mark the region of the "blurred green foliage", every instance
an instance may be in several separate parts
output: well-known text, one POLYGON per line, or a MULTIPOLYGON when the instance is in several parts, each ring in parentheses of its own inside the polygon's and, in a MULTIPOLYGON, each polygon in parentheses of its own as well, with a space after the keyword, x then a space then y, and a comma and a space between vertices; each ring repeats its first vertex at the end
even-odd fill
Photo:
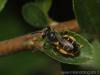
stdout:
POLYGON ((93 66, 94 66, 97 68, 98 67, 100 70, 100 62, 99 64, 100 60, 100 57, 99 59, 100 55, 100 50, 99 52, 100 47, 99 42, 100 44, 100 1, 98 0, 73 0, 74 8, 75 15, 81 28, 81 30, 86 36, 89 40, 91 40, 92 43, 94 48, 94 58, 93 62, 94 62, 93 66), (89 36, 87 36, 88 33, 89 36), (99 65, 97 66, 94 65, 99 65))
POLYGON ((7 2, 7 0, 0 0, 0 13, 2 11, 5 6, 7 2))
POLYGON ((43 11, 34 3, 27 3, 27 4, 23 6, 22 10, 22 14, 26 22, 27 22, 34 27, 43 29, 44 28, 48 25, 48 22, 46 17, 43 11))
POLYGON ((94 47, 94 59, 95 57, 94 62, 94 66, 99 69, 100 69, 100 42, 97 40, 96 40, 92 43, 94 47))
POLYGON ((100 17, 100 1, 98 0, 73 0, 74 7, 74 11, 76 15, 76 17, 81 28, 81 32, 82 30, 83 32, 91 34, 92 37, 96 37, 96 38, 100 39, 100 32, 99 34, 100 30, 100 19, 99 21, 100 17))
POLYGON ((46 16, 51 6, 52 2, 52 0, 35 0, 35 4, 37 4, 40 9, 45 13, 46 16))

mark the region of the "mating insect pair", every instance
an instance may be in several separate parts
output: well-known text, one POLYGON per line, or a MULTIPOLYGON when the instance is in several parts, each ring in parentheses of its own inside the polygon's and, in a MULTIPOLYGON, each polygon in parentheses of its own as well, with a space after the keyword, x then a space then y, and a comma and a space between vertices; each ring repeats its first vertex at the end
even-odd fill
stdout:
POLYGON ((81 45, 77 42, 75 38, 71 36, 66 33, 67 34, 60 35, 48 26, 44 32, 42 36, 44 38, 42 39, 47 39, 48 43, 52 46, 54 51, 56 51, 65 56, 71 57, 75 57, 80 55, 80 51, 81 45))

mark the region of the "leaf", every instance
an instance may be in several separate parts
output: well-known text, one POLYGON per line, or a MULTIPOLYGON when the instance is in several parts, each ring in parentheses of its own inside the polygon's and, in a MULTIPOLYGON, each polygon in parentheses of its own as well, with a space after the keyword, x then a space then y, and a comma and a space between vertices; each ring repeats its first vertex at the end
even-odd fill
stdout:
POLYGON ((97 67, 95 68, 99 68, 100 70, 100 42, 97 40, 96 40, 92 43, 94 47, 94 56, 95 60, 94 58, 94 65, 97 67))
MULTIPOLYGON (((55 54, 53 49, 51 45, 46 41, 44 47, 41 51, 42 51, 46 54, 53 58, 54 59, 64 63, 71 64, 80 64, 85 63, 90 60, 92 59, 92 53, 93 55, 92 51, 93 53, 93 49, 90 43, 85 39, 79 35, 73 32, 70 31, 69 30, 67 35, 69 35, 73 37, 78 41, 76 42, 80 42, 78 43, 84 46, 80 49, 81 52, 79 56, 77 57, 72 58, 70 57, 65 57, 60 54, 61 53, 56 52, 56 54, 55 54)), ((60 35, 62 36, 61 33, 60 35)))
POLYGON ((5 5, 7 2, 7 0, 0 0, 0 13, 2 11, 5 6, 5 5))
POLYGON ((45 14, 48 14, 48 12, 51 6, 52 0, 35 0, 35 2, 39 7, 45 14))
POLYGON ((47 24, 56 23, 53 19, 48 16, 48 13, 50 9, 52 4, 52 0, 35 0, 35 4, 43 11, 41 12, 45 12, 44 13, 47 18, 48 22, 49 23, 47 24))
POLYGON ((82 30, 83 32, 84 30, 87 34, 87 32, 91 34, 91 35, 95 35, 100 37, 99 33, 100 31, 100 0, 73 0, 74 7, 74 11, 77 19, 82 30))
POLYGON ((29 4, 24 5, 22 9, 22 13, 23 17, 27 23, 28 23, 34 27, 42 29, 42 28, 46 27, 48 23, 47 19, 45 15, 42 11, 36 4, 32 3, 27 3, 29 4))

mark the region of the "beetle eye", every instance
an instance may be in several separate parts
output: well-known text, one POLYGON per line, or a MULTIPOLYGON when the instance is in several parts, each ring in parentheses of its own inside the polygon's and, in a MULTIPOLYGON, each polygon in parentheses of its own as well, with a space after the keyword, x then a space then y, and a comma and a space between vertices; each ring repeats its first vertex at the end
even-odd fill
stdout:
POLYGON ((51 32, 47 37, 52 41, 57 41, 57 38, 55 32, 51 32))
POLYGON ((50 37, 53 39, 57 38, 56 37, 54 32, 51 32, 50 37))
POLYGON ((50 36, 53 37, 56 35, 53 33, 51 33, 50 36))

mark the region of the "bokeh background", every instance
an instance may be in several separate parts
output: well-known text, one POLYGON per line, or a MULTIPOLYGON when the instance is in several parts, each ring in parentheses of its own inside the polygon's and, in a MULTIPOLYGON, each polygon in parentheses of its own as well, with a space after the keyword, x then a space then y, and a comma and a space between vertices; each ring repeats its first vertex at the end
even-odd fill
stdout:
MULTIPOLYGON (((24 52, 20 52, 3 56, 0 57, 0 75, 43 75, 53 75, 56 70, 54 70, 56 63, 61 65, 61 70, 63 71, 86 70, 97 70, 89 66, 85 67, 81 67, 80 65, 72 65, 60 63, 54 60, 43 53, 39 51, 37 52, 32 53, 31 51, 22 51, 24 52)), ((5 40, 12 38, 29 33, 29 32, 33 32, 40 29, 37 29, 28 24, 23 18, 21 13, 22 7, 25 3, 32 2, 34 2, 34 0, 8 0, 8 1, 5 7, 1 13, 0 14, 0 41, 5 40)), ((52 0, 52 5, 48 13, 49 17, 56 21, 61 22, 70 20, 75 19, 75 18, 72 5, 72 0, 52 0)))

